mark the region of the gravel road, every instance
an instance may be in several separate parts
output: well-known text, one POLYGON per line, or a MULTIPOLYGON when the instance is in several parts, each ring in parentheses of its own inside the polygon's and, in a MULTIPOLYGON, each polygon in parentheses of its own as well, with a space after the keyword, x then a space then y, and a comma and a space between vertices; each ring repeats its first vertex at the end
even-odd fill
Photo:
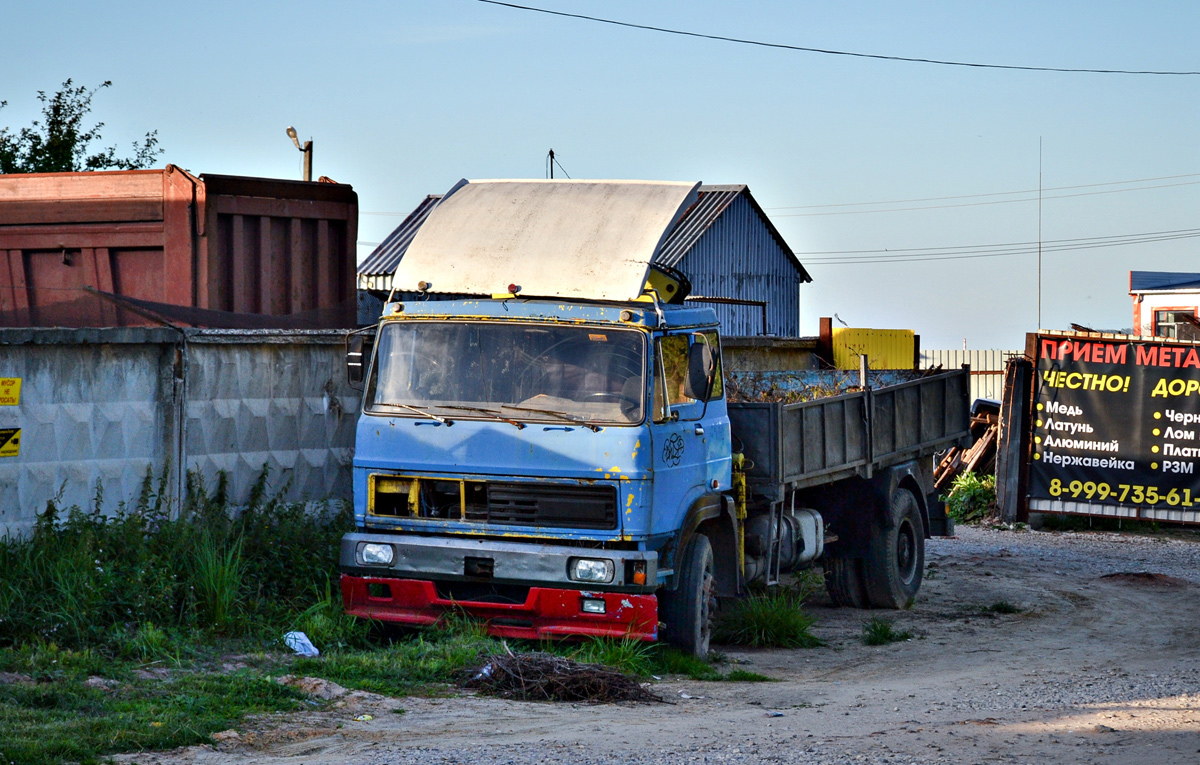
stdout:
POLYGON ((723 649, 729 660, 778 680, 771 683, 716 683, 666 678, 654 687, 672 703, 648 705, 579 705, 512 702, 474 697, 389 699, 364 693, 349 693, 330 710, 250 721, 238 738, 210 747, 118 758, 136 763, 350 763, 383 764, 686 763, 1200 763, 1200 536, 1038 532, 961 528, 957 538, 932 540, 928 545, 926 581, 912 610, 885 614, 915 636, 911 641, 870 648, 860 642, 862 622, 874 614, 813 604, 824 648, 804 650, 723 649), (1017 614, 993 614, 981 610, 1001 600, 1020 608, 1017 614), (375 718, 367 722, 352 721, 363 712, 375 718))

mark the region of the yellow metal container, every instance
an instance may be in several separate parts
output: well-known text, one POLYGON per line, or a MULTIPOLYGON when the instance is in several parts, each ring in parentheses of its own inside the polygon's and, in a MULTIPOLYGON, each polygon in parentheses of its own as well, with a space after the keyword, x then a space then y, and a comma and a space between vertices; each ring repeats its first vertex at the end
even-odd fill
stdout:
POLYGON ((914 369, 915 333, 911 330, 855 328, 834 328, 832 334, 832 345, 833 361, 836 368, 850 370, 859 369, 861 355, 867 355, 869 369, 875 370, 894 369, 914 369))

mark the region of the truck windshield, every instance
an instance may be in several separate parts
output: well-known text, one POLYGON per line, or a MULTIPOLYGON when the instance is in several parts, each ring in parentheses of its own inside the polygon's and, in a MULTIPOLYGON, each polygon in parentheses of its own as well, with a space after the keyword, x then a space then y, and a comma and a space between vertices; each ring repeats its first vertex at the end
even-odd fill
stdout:
POLYGON ((377 359, 366 395, 368 411, 411 416, 408 406, 449 418, 488 418, 486 409, 514 420, 619 424, 641 423, 644 407, 645 343, 641 332, 604 327, 560 326, 499 323, 411 321, 386 323, 379 334, 377 359))

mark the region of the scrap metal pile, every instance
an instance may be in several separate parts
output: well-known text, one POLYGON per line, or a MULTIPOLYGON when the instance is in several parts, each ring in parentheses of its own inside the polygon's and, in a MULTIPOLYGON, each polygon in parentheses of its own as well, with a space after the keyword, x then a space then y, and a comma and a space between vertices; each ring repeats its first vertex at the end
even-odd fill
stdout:
POLYGON ((947 494, 955 478, 963 473, 990 474, 995 472, 995 467, 1000 416, 999 405, 979 398, 972 407, 971 423, 972 445, 966 448, 954 447, 950 449, 935 467, 935 487, 940 494, 947 494))
MULTIPOLYGON (((863 390, 862 379, 858 370, 820 369, 816 370, 768 371, 728 371, 724 381, 725 395, 730 403, 761 402, 791 404, 806 402, 863 390)), ((941 368, 926 370, 870 370, 868 387, 874 388, 906 382, 941 373, 941 368)))
POLYGON ((580 663, 555 655, 538 652, 534 653, 509 653, 490 656, 482 667, 465 683, 466 687, 503 698, 536 701, 590 702, 597 703, 624 701, 642 702, 663 701, 661 697, 646 688, 633 678, 602 665, 580 663))

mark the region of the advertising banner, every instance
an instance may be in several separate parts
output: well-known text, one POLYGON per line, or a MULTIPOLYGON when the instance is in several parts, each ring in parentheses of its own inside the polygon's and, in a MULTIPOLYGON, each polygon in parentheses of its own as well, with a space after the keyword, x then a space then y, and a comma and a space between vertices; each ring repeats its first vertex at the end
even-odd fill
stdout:
POLYGON ((1200 344, 1155 340, 1062 335, 1038 335, 1033 412, 1033 443, 1028 492, 1031 510, 1189 521, 1200 521, 1200 438, 1200 344))

